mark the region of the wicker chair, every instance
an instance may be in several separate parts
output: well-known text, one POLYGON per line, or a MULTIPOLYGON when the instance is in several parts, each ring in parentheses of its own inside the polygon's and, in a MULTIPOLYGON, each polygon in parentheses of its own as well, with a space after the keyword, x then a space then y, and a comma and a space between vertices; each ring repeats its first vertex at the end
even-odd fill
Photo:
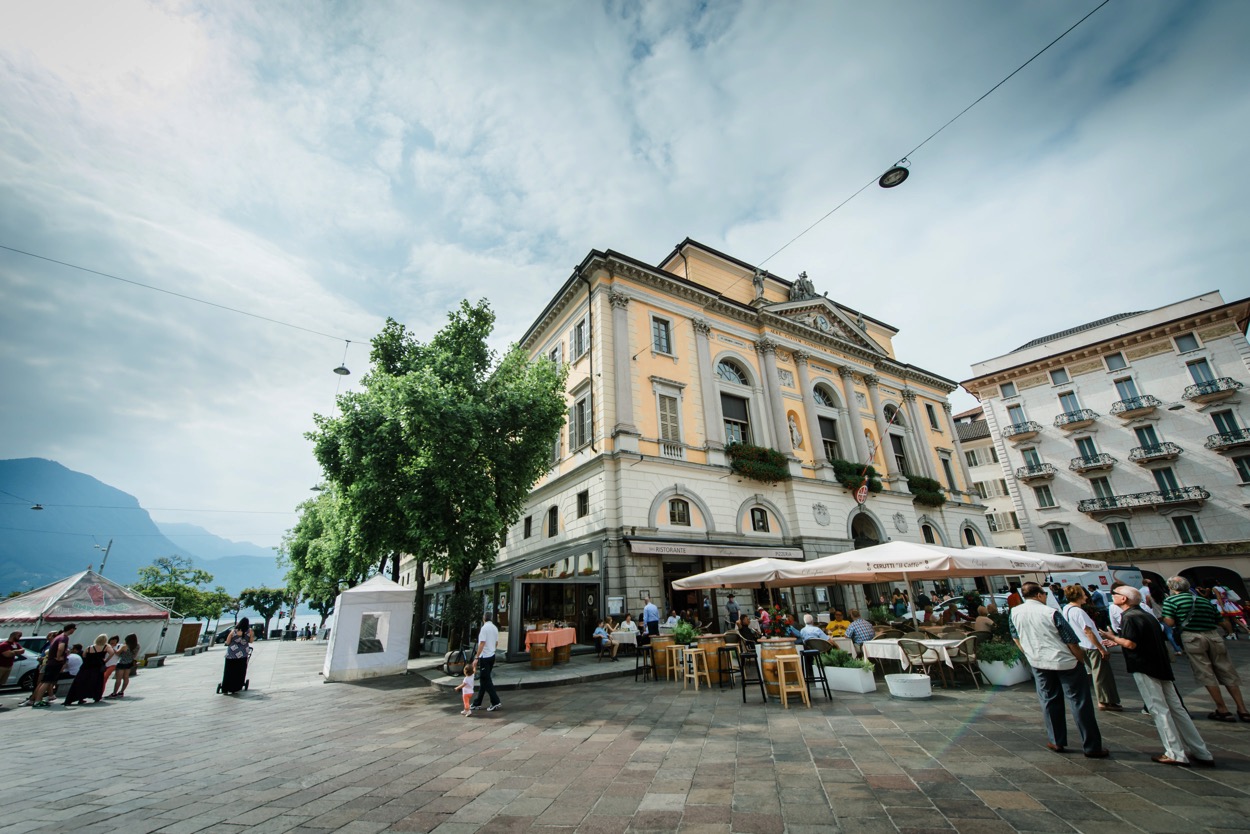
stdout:
POLYGON ((969 672, 978 691, 980 687, 977 676, 981 673, 977 659, 977 646, 979 641, 976 635, 965 638, 959 645, 947 650, 955 669, 964 668, 969 672))
POLYGON ((906 657, 911 667, 920 669, 922 673, 931 676, 931 669, 935 666, 939 667, 939 672, 944 681, 944 675, 941 671, 942 662, 937 653, 929 649, 917 640, 901 639, 897 642, 900 650, 906 657))
POLYGON ((903 638, 904 634, 901 630, 895 629, 887 629, 875 635, 874 639, 894 639, 903 638))

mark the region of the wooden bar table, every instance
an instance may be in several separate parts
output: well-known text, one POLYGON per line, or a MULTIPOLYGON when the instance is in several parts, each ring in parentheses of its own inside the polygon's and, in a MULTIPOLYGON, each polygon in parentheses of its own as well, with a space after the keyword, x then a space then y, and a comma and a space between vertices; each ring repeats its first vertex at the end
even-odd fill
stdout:
POLYGON ((766 691, 769 696, 780 699, 780 691, 779 678, 776 659, 777 655, 797 654, 798 650, 794 639, 789 637, 770 637, 759 640, 757 644, 759 661, 766 691))

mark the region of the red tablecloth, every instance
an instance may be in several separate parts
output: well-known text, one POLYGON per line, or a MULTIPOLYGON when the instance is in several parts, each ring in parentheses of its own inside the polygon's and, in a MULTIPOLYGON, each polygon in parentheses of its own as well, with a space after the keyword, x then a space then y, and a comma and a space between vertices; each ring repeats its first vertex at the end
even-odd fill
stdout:
POLYGON ((531 631, 526 634, 525 643, 527 651, 531 643, 545 643, 549 652, 561 646, 571 645, 576 642, 576 629, 570 627, 545 631, 531 631))

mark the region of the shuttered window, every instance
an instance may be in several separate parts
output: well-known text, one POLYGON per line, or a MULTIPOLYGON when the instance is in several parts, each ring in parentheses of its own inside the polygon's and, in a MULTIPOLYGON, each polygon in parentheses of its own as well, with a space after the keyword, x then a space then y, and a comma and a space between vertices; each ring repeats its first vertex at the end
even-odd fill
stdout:
POLYGON ((676 442, 681 441, 678 413, 678 401, 676 397, 659 394, 658 399, 660 440, 676 442))

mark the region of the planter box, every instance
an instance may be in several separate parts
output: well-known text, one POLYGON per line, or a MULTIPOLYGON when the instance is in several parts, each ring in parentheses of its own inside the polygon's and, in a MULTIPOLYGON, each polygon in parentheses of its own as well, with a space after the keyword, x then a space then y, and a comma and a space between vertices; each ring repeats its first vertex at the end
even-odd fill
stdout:
POLYGON ((824 671, 827 677, 830 688, 839 691, 858 693, 871 693, 876 691, 876 682, 872 670, 852 668, 826 666, 824 671))
POLYGON ((978 664, 984 676, 993 686, 1009 686, 1029 681, 1033 679, 1031 671, 1023 659, 1019 659, 1013 666, 1007 666, 1004 662, 979 660, 978 664))
POLYGON ((931 681, 928 675, 916 673, 886 674, 885 679, 891 696, 902 699, 927 699, 932 696, 931 681))

